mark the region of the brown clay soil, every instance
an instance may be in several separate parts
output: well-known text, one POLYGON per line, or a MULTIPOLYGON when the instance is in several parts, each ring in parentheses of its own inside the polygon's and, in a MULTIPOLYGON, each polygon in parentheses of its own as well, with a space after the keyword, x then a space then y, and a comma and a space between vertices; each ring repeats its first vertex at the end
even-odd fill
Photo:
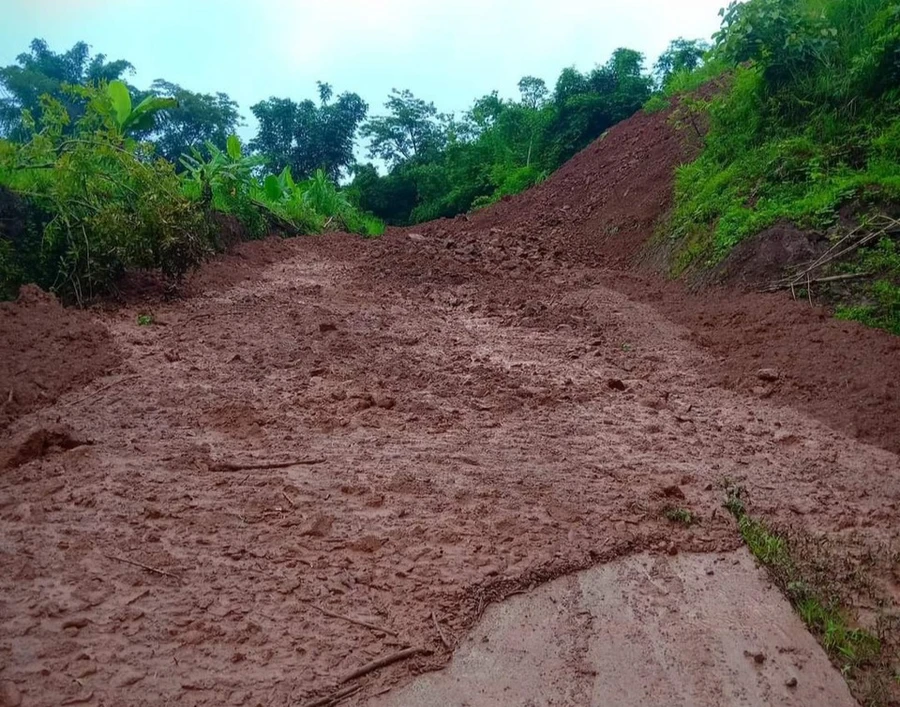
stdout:
MULTIPOLYGON (((610 132, 539 188, 472 217, 433 223, 368 242, 342 235, 247 244, 201 270, 182 301, 137 303, 106 313, 61 312, 53 304, 6 306, 0 313, 4 366, 13 384, 48 391, 9 415, 0 487, 0 684, 10 704, 205 705, 305 704, 365 663, 412 645, 429 651, 366 675, 354 704, 447 661, 431 612, 451 636, 462 637, 489 605, 517 591, 629 554, 733 551, 740 545, 732 520, 722 509, 724 477, 744 482, 755 512, 774 522, 822 535, 849 557, 890 557, 900 539, 900 339, 832 319, 788 298, 718 290, 695 294, 630 266, 669 203, 672 170, 688 153, 661 116, 640 116, 610 132), (686 529, 662 517, 667 507, 687 507, 701 522, 686 529), (153 310, 154 326, 138 327, 136 315, 153 310)), ((881 592, 900 601, 897 567, 878 564, 881 592)))

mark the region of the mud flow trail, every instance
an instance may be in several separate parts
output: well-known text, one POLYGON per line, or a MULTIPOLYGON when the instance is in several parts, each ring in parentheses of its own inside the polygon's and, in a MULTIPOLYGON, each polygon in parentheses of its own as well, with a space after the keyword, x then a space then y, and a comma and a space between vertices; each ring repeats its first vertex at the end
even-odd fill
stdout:
MULTIPOLYGON (((745 484, 756 512, 838 543, 849 553, 874 553, 898 545, 900 486, 893 383, 899 366, 892 338, 826 320, 785 299, 697 299, 626 272, 590 264, 581 247, 563 253, 550 238, 580 207, 523 223, 511 202, 472 221, 445 222, 367 242, 341 236, 248 244, 204 268, 185 299, 87 315, 92 340, 115 342, 99 376, 68 389, 53 383, 66 376, 65 351, 78 352, 78 335, 54 349, 60 361, 41 386, 59 393, 15 416, 4 430, 0 498, 0 699, 8 705, 306 705, 337 694, 341 704, 683 705, 852 704, 846 684, 743 548, 733 520, 722 508, 724 478, 745 484), (698 522, 688 527, 665 518, 666 509, 687 509, 698 522), (415 676, 448 666, 447 670, 413 684, 415 676), (153 325, 136 324, 152 308, 153 325)), ((29 354, 6 341, 13 386, 23 384, 29 354)), ((528 204, 565 203, 566 171, 528 204)), ((880 574, 883 591, 898 597, 897 578, 880 574)), ((36 343, 34 357, 53 353, 36 343)))
MULTIPOLYGON (((259 266, 246 282, 210 288, 190 300, 156 308, 154 327, 138 327, 131 309, 108 315, 103 322, 120 345, 123 363, 107 376, 16 423, 21 432, 67 425, 73 440, 93 443, 67 450, 49 445, 44 456, 3 472, 3 678, 21 694, 22 704, 51 705, 74 699, 106 704, 294 704, 334 688, 343 676, 379 657, 413 646, 430 651, 371 674, 357 700, 447 660, 434 621, 456 642, 492 602, 557 576, 643 550, 663 556, 702 552, 723 560, 739 545, 732 521, 721 509, 721 478, 747 478, 758 505, 805 513, 811 526, 838 529, 850 519, 890 519, 900 493, 896 455, 855 441, 794 410, 719 388, 706 381, 711 357, 691 343, 686 330, 576 268, 546 281, 418 287, 379 271, 372 245, 337 236, 316 243, 295 242, 272 264, 259 266), (662 516, 668 506, 686 507, 702 521, 688 530, 662 516), (253 465, 296 461, 283 469, 253 469, 253 465)), ((651 563, 626 578, 636 593, 665 588, 668 577, 651 563)), ((866 537, 889 541, 896 524, 871 522, 866 537)), ((729 681, 706 675, 711 704, 729 681)))

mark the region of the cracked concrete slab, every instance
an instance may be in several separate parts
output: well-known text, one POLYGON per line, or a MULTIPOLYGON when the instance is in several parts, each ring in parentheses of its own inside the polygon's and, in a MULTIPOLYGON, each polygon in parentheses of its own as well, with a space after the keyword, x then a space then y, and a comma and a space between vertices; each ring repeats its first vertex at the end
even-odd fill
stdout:
POLYGON ((409 686, 368 702, 375 707, 494 707, 593 706, 682 705, 686 707, 827 705, 837 707, 857 705, 843 679, 778 590, 772 586, 745 550, 729 554, 663 556, 637 555, 555 581, 489 609, 470 635, 461 642, 450 665, 442 672, 424 675, 409 686))

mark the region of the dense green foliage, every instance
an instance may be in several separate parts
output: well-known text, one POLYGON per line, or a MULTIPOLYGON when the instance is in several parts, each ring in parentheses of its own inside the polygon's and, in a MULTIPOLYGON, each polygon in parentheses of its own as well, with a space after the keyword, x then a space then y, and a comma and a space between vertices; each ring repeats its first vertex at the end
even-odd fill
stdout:
POLYGON ((355 162, 354 146, 357 130, 366 116, 368 107, 356 93, 344 93, 332 102, 333 90, 329 84, 318 83, 320 105, 308 100, 297 103, 289 99, 272 98, 253 105, 251 110, 259 122, 258 134, 250 143, 251 149, 265 157, 269 167, 277 173, 288 167, 299 177, 310 177, 320 168, 332 180, 338 181, 355 162))
POLYGON ((71 90, 84 108, 81 117, 72 124, 65 106, 50 95, 42 98, 40 130, 26 111, 19 130, 25 138, 22 142, 0 142, 0 182, 26 200, 27 210, 44 214, 42 227, 24 229, 18 238, 4 238, 0 245, 0 290, 10 297, 21 282, 35 282, 80 303, 108 289, 126 268, 160 269, 170 278, 178 278, 203 259, 208 247, 207 227, 202 214, 182 192, 182 185, 171 163, 153 158, 148 147, 124 135, 122 117, 111 97, 115 92, 83 88, 71 90))
POLYGON ((383 159, 389 166, 388 174, 380 177, 372 165, 357 166, 352 188, 361 207, 392 223, 403 224, 458 214, 496 201, 534 185, 615 124, 636 112, 651 96, 654 80, 644 69, 644 56, 630 49, 618 49, 607 63, 584 74, 571 67, 562 71, 552 92, 540 78, 524 77, 519 83, 520 100, 503 100, 496 91, 477 100, 460 119, 439 113, 434 105, 417 98, 408 91, 395 91, 385 105, 386 113, 369 119, 362 132, 370 141, 370 157, 383 159))
MULTIPOLYGON (((672 234, 679 244, 676 273, 695 263, 718 262, 737 242, 782 220, 807 228, 826 228, 836 222, 839 207, 852 201, 863 206, 900 200, 900 4, 893 0, 754 0, 733 4, 723 11, 723 22, 712 55, 716 69, 730 67, 729 87, 708 101, 695 100, 688 110, 705 112, 709 127, 701 157, 678 171, 672 234)), ((868 312, 863 319, 873 323, 891 321, 890 308, 896 309, 897 282, 880 281, 871 306, 843 313, 868 312)))
MULTIPOLYGON (((59 79, 39 83, 48 90, 33 103, 30 94, 11 90, 23 73, 8 66, 1 78, 12 97, 3 105, 7 116, 19 109, 18 119, 5 123, 9 139, 0 141, 0 297, 13 297, 22 283, 34 282, 80 304, 115 287, 117 280, 128 269, 158 270, 173 284, 219 245, 214 211, 237 219, 250 237, 259 237, 273 230, 295 234, 341 229, 368 235, 379 235, 384 227, 378 220, 361 213, 320 169, 306 181, 295 184, 287 167, 278 175, 266 175, 264 156, 245 156, 238 137, 222 133, 240 120, 235 105, 225 96, 200 96, 163 82, 154 83, 170 97, 142 94, 132 101, 133 92, 121 79, 76 84, 90 76, 85 66, 100 70, 107 66, 102 59, 87 62, 87 47, 79 44, 65 55, 54 55, 40 42, 33 43, 33 53, 18 60, 33 73, 39 57, 59 79), (179 154, 177 164, 166 158, 180 149, 190 154, 179 154)), ((117 76, 124 63, 104 75, 117 76)))

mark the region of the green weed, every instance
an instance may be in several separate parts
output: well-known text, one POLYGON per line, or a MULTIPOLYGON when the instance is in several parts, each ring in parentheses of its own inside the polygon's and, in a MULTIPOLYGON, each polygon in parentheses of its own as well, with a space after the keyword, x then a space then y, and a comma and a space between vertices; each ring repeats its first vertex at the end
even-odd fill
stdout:
MULTIPOLYGON (((751 0, 728 7, 713 53, 715 60, 734 68, 727 86, 705 108, 708 125, 703 151, 695 161, 680 168, 676 176, 676 203, 668 229, 677 246, 672 271, 676 277, 692 266, 710 266, 722 260, 738 242, 783 220, 808 229, 825 229, 835 222, 840 206, 854 199, 864 205, 900 200, 900 129, 896 119, 900 106, 900 7, 877 0, 751 0)), ((849 310, 842 313, 887 328, 892 318, 883 312, 894 305, 895 291, 880 284, 873 309, 849 310)), ((688 76, 671 83, 671 91, 689 90, 688 76)), ((691 82, 704 78, 700 72, 691 72, 691 82)), ((700 71, 712 71, 713 61, 700 71)))
POLYGON ((831 579, 812 566, 812 558, 795 548, 791 536, 774 530, 763 521, 752 517, 747 512, 745 490, 740 486, 726 480, 726 497, 724 506, 736 519, 740 535, 753 555, 766 569, 791 602, 801 619, 848 678, 853 679, 859 670, 882 671, 885 664, 882 641, 869 631, 852 625, 841 599, 831 585, 831 579))
POLYGON ((671 521, 689 527, 695 523, 695 517, 689 510, 681 508, 666 508, 663 513, 666 518, 671 521))
POLYGON ((155 321, 155 317, 151 314, 140 314, 137 318, 137 322, 138 326, 144 327, 153 325, 155 321))

